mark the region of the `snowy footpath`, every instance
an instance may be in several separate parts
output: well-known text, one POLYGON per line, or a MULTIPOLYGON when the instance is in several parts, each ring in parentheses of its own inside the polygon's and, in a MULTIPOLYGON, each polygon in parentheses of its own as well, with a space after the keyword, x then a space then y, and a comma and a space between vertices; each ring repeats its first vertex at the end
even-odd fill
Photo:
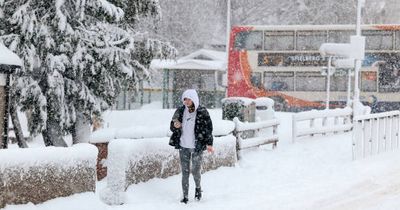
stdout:
POLYGON ((194 192, 193 181, 191 176, 190 200, 187 205, 179 203, 181 197, 180 174, 166 179, 153 179, 148 182, 130 186, 128 190, 126 204, 118 206, 108 206, 100 201, 98 194, 106 186, 105 181, 97 183, 97 193, 83 193, 64 198, 58 198, 38 205, 28 204, 24 205, 6 206, 6 210, 38 209, 49 210, 99 210, 103 209, 134 210, 166 210, 189 209, 241 210, 248 209, 254 210, 289 209, 341 210, 348 209, 376 210, 380 209, 385 210, 400 209, 400 151, 389 152, 357 161, 352 161, 351 138, 351 133, 345 133, 333 136, 318 136, 311 138, 301 138, 295 143, 291 143, 291 113, 276 113, 281 121, 279 129, 280 141, 276 150, 272 150, 270 145, 243 152, 243 159, 234 167, 227 167, 205 173, 202 177, 203 199, 198 202, 193 200, 194 192))

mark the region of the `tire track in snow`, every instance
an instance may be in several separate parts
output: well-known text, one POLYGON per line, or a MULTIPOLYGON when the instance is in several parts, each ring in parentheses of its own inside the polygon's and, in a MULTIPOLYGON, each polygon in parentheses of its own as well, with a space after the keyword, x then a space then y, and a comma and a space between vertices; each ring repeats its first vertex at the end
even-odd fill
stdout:
MULTIPOLYGON (((370 180, 364 181, 353 186, 347 190, 335 195, 321 200, 317 202, 313 205, 313 209, 332 210, 355 210, 360 209, 364 210, 369 209, 378 209, 383 200, 394 197, 400 197, 400 172, 396 172, 396 173, 384 176, 380 176, 379 179, 374 180, 370 180)), ((400 206, 400 199, 399 204, 400 206)))

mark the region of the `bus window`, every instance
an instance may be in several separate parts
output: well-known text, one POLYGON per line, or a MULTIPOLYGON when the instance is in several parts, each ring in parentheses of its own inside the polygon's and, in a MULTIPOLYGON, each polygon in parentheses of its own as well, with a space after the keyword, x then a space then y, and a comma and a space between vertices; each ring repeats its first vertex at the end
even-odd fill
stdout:
POLYGON ((297 34, 297 48, 295 48, 299 51, 306 50, 317 50, 320 48, 321 44, 325 43, 326 41, 327 36, 325 31, 299 31, 297 34))
POLYGON ((392 32, 390 31, 375 31, 372 30, 368 31, 363 31, 363 33, 362 33, 366 38, 366 50, 391 50, 393 46, 392 43, 392 32))
POLYGON ((396 40, 395 38, 396 42, 396 50, 400 50, 400 31, 397 31, 396 34, 396 40))
POLYGON ((294 50, 294 32, 292 31, 266 31, 265 34, 264 45, 264 49, 267 51, 277 51, 294 50))
POLYGON ((376 72, 361 72, 361 89, 362 91, 371 92, 376 92, 377 90, 377 84, 376 79, 377 81, 377 76, 376 72))
POLYGON ((261 72, 252 72, 251 75, 251 82, 254 88, 255 87, 262 87, 262 77, 261 72))
POLYGON ((238 50, 244 49, 247 50, 262 50, 262 41, 263 43, 262 31, 244 31, 238 33, 235 38, 235 49, 238 50))
POLYGON ((325 91, 326 89, 326 77, 322 76, 320 72, 296 72, 296 90, 299 91, 325 91))
POLYGON ((344 30, 340 31, 338 30, 328 31, 328 42, 331 43, 350 43, 350 36, 354 35, 355 33, 355 31, 350 31, 346 30, 345 32, 344 30))
POLYGON ((275 91, 293 91, 294 89, 294 73, 292 72, 264 72, 264 87, 266 90, 275 91))
POLYGON ((394 54, 390 55, 389 55, 385 58, 386 62, 379 66, 379 92, 396 92, 400 91, 400 63, 397 61, 400 60, 400 56, 397 56, 394 54))

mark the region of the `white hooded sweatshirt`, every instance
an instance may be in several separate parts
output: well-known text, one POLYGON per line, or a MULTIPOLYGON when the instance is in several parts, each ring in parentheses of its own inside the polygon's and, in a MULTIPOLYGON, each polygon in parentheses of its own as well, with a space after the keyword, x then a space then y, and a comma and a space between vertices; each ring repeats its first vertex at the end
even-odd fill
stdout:
POLYGON ((195 125, 195 121, 197 113, 197 109, 199 105, 199 98, 197 93, 196 90, 192 89, 187 89, 182 95, 182 103, 186 97, 192 100, 195 107, 195 111, 191 113, 189 112, 188 107, 185 107, 185 109, 183 113, 182 122, 182 134, 180 140, 180 146, 184 148, 195 148, 195 130, 194 132, 195 125))

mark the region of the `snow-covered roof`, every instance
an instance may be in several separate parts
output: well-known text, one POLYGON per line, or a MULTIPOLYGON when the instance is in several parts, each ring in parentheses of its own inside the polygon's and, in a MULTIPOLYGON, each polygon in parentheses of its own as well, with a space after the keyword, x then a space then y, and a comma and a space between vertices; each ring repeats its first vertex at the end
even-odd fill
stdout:
POLYGON ((226 69, 226 64, 225 66, 223 62, 215 61, 197 60, 191 59, 193 60, 176 60, 178 61, 170 60, 164 60, 154 59, 151 63, 150 68, 155 69, 183 69, 204 70, 214 70, 225 71, 226 69))
POLYGON ((202 57, 210 60, 219 61, 226 61, 226 53, 224 52, 212 50, 205 49, 201 49, 181 58, 183 60, 189 60, 191 59, 200 60, 202 57))
POLYGON ((177 64, 178 61, 177 60, 165 59, 154 59, 151 61, 150 68, 153 69, 160 69, 169 68, 174 65, 177 64))
POLYGON ((7 65, 22 66, 22 60, 14 53, 6 47, 1 43, 0 44, 0 65, 7 65))
POLYGON ((209 70, 226 71, 227 67, 226 53, 218 51, 211 50, 201 49, 194 52, 177 60, 167 60, 153 59, 150 65, 150 68, 155 69, 177 69, 184 70, 188 69, 193 70, 209 70))

